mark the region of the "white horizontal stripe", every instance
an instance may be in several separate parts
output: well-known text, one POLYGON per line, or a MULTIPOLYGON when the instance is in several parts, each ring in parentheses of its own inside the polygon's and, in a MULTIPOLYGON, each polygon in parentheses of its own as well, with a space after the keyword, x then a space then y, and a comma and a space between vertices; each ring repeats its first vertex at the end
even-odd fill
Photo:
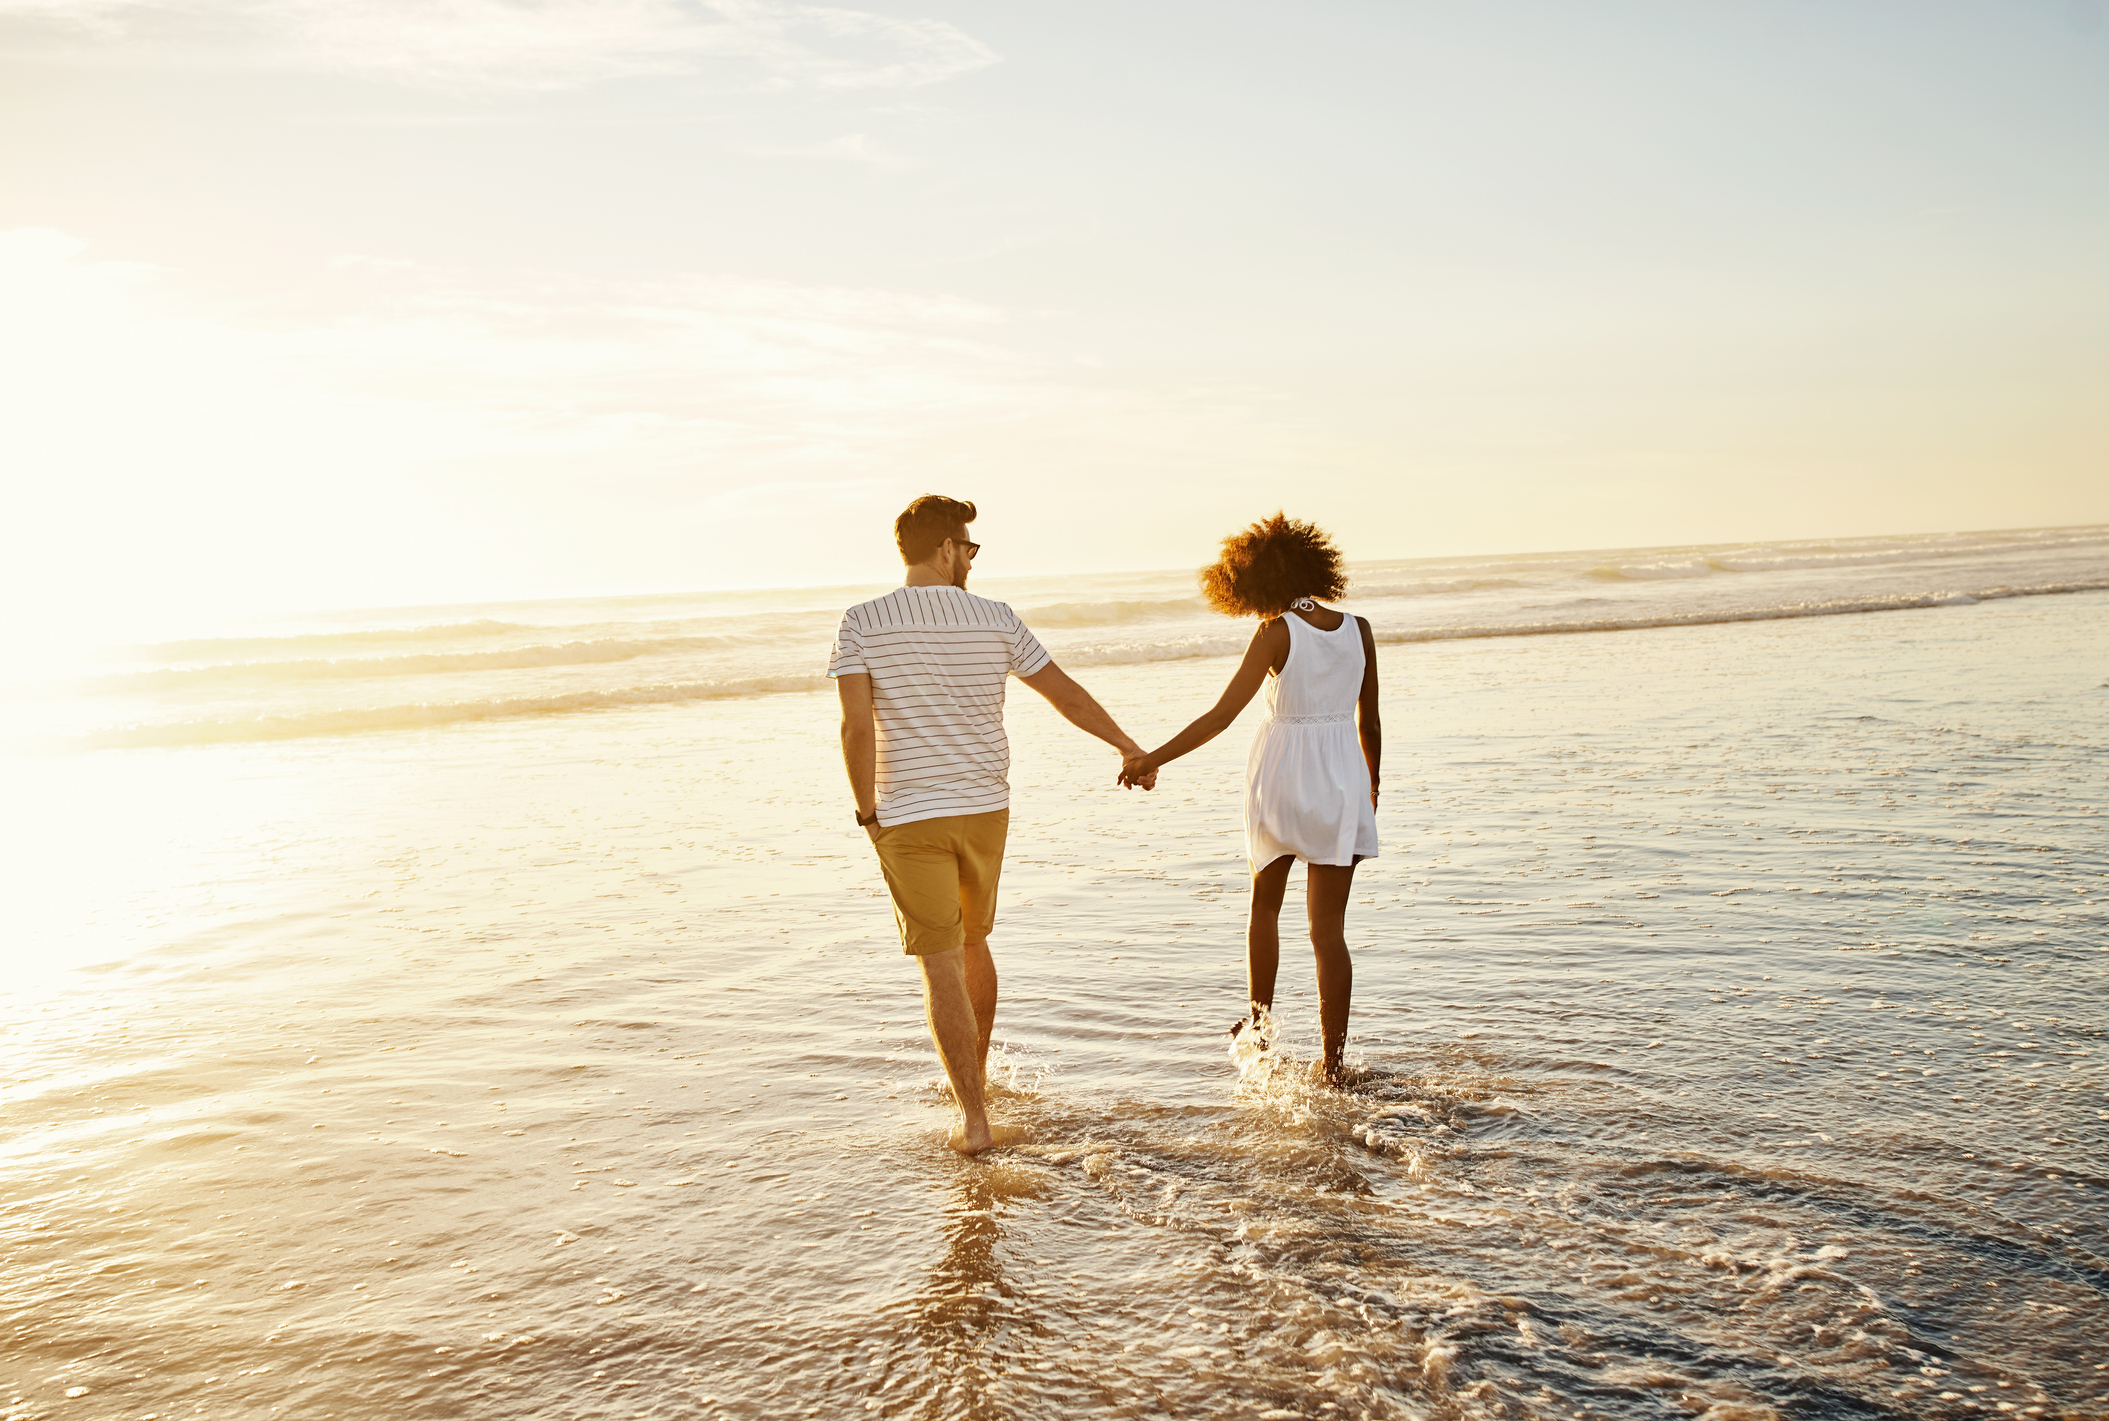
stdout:
POLYGON ((878 747, 879 822, 887 825, 952 814, 985 812, 1007 807, 1009 749, 1001 718, 1009 674, 1031 675, 1050 663, 1050 656, 1008 606, 949 587, 905 587, 845 611, 828 666, 831 677, 860 672, 871 676, 878 747))

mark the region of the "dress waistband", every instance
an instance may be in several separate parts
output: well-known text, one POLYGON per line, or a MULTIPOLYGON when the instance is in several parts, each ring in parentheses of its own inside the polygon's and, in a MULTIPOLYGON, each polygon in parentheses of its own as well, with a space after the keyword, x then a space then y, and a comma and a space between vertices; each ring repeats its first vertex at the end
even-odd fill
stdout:
POLYGON ((1352 720, 1352 716, 1348 714, 1308 715, 1277 715, 1270 716, 1271 722, 1286 724, 1307 724, 1346 723, 1352 720))

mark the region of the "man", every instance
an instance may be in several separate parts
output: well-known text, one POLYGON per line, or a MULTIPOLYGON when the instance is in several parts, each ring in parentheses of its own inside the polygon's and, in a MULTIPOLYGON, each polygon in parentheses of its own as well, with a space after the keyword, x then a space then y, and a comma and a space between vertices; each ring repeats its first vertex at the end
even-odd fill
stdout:
POLYGON ((1059 669, 1009 606, 964 591, 978 547, 966 534, 977 513, 972 503, 926 494, 897 518, 894 537, 907 570, 902 588, 846 611, 829 662, 843 711, 841 738, 858 824, 873 841, 890 892, 905 953, 919 959, 930 1032, 962 1113, 950 1145, 962 1154, 974 1155, 994 1145, 985 1107, 985 1070, 997 1000, 997 977, 988 945, 1008 824, 1008 745, 1002 717, 1007 675, 1016 674, 1073 724, 1121 751, 1124 767, 1144 754, 1085 690, 1059 669))

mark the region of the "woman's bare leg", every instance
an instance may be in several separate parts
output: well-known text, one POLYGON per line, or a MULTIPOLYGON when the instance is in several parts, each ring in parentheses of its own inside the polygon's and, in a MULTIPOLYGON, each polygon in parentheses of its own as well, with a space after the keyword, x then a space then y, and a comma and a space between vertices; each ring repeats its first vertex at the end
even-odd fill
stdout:
POLYGON ((1353 971, 1344 933, 1345 910, 1351 893, 1354 866, 1312 865, 1308 869, 1307 894, 1310 934, 1315 956, 1324 1049, 1324 1067, 1327 1078, 1337 1085, 1343 1079, 1343 1053, 1351 1007, 1353 971))
MULTIPOLYGON (((1284 898, 1290 871, 1296 860, 1291 856, 1282 856, 1253 873, 1248 916, 1247 949, 1248 1001, 1252 1008, 1271 1009, 1274 999, 1279 957, 1279 914, 1284 898)), ((1258 1022, 1258 1010, 1251 1010, 1248 1021, 1258 1022)))

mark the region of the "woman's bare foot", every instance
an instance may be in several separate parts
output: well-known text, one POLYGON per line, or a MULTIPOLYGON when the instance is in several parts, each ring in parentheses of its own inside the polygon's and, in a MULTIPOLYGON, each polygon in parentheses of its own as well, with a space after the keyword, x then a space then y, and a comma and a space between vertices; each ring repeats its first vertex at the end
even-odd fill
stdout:
POLYGON ((1314 1064, 1313 1075, 1332 1088, 1345 1090, 1368 1076, 1366 1068, 1351 1067, 1340 1061, 1314 1064))
POLYGON ((1266 1007, 1254 1002, 1246 1016, 1234 1022, 1225 1033, 1234 1041, 1248 1030, 1252 1031, 1259 1050, 1265 1051, 1271 1049, 1274 1033, 1270 1010, 1266 1007))

